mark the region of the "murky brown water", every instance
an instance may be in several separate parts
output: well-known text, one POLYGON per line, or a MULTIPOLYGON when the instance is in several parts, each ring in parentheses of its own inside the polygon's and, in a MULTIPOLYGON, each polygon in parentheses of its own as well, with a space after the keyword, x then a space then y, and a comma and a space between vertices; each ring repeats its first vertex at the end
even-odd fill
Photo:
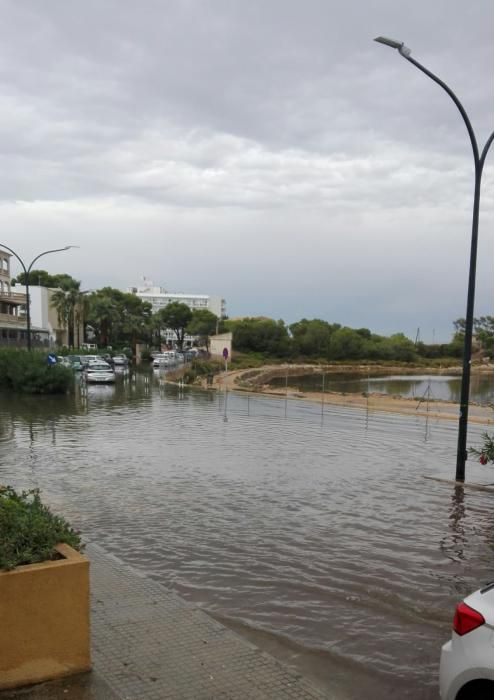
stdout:
MULTIPOLYGON (((424 475, 453 477, 456 445, 456 425, 327 406, 323 417, 315 404, 229 395, 226 416, 223 397, 190 391, 162 390, 154 381, 139 375, 136 381, 121 380, 116 387, 91 387, 87 395, 56 399, 0 397, 0 483, 42 488, 48 500, 75 522, 88 537, 239 628, 249 627, 262 643, 297 660, 345 698, 436 698, 439 648, 448 637, 455 601, 494 577, 494 494, 427 480, 424 475)), ((468 463, 467 480, 494 482, 494 475, 474 463, 468 463)), ((470 445, 478 439, 480 428, 470 428, 470 445)))

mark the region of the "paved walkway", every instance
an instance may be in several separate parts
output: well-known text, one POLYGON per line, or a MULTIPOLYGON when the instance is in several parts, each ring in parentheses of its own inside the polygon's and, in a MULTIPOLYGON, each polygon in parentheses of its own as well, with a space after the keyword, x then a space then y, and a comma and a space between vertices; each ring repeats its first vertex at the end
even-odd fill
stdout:
POLYGON ((1 699, 24 697, 30 700, 57 699, 78 700, 282 700, 330 700, 330 696, 318 689, 292 669, 282 664, 212 618, 206 613, 107 553, 95 544, 86 546, 91 565, 93 673, 20 691, 0 693, 1 699))

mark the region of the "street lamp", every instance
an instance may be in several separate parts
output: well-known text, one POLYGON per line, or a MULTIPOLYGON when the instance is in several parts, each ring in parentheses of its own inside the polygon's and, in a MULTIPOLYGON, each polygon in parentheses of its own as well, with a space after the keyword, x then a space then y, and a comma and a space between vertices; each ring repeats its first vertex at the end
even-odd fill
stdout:
POLYGON ((0 243, 0 247, 8 251, 18 260, 21 265, 25 275, 26 305, 27 338, 27 348, 30 352, 32 348, 31 337, 31 319, 30 308, 29 285, 29 274, 35 262, 41 257, 51 253, 61 252, 73 248, 77 248, 78 246, 69 245, 59 249, 48 250, 41 253, 33 259, 27 268, 26 267, 23 261, 15 251, 3 243, 0 243))
POLYGON ((473 209, 470 259, 464 343, 460 406, 456 470, 456 480, 464 482, 465 478, 465 464, 467 457, 467 451, 466 447, 469 403, 470 378, 473 328, 476 270, 478 237, 479 210, 481 181, 485 159, 494 137, 494 131, 488 138, 480 154, 475 134, 468 116, 460 101, 451 89, 439 78, 410 56, 410 50, 402 42, 380 36, 374 40, 397 50, 399 54, 443 88, 453 101, 458 109, 466 126, 472 147, 475 167, 475 183, 473 209))

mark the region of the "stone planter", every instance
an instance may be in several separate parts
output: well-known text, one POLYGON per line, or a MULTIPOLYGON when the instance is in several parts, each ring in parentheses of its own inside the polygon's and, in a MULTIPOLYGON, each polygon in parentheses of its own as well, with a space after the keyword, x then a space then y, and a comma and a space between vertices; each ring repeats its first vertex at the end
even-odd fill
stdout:
POLYGON ((62 559, 18 567, 14 570, 0 572, 0 689, 11 688, 40 682, 90 670, 90 612, 89 589, 89 560, 66 544, 60 544, 56 548, 62 559))

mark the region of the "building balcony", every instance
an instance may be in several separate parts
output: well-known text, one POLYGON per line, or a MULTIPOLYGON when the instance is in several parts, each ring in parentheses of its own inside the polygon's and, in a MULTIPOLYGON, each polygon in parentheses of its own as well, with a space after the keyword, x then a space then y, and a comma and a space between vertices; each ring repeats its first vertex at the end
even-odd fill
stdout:
POLYGON ((26 304, 26 295, 24 294, 13 292, 0 291, 0 302, 6 302, 17 305, 22 304, 26 304))
POLYGON ((15 326, 19 328, 27 328, 27 323, 26 318, 4 313, 0 313, 0 326, 15 326))

